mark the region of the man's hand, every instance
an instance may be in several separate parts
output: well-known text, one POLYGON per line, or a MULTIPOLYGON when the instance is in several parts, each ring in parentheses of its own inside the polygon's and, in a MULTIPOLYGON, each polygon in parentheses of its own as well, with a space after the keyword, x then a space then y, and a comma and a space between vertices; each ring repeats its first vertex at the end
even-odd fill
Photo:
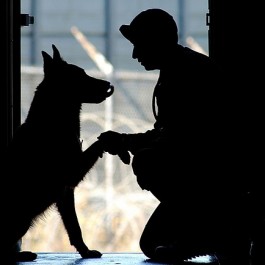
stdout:
POLYGON ((123 162, 123 163, 128 164, 130 163, 130 155, 128 151, 125 147, 124 144, 124 137, 126 137, 126 135, 114 131, 110 131, 110 130, 103 133, 102 132, 98 138, 102 145, 104 151, 105 151, 113 155, 118 155, 123 162))
POLYGON ((100 134, 100 136, 98 136, 98 139, 101 143, 103 147, 103 150, 113 155, 117 155, 120 151, 121 153, 123 139, 123 135, 117 132, 111 131, 107 131, 105 132, 100 134))
POLYGON ((130 163, 130 153, 126 150, 124 150, 119 153, 118 154, 119 158, 121 159, 123 163, 129 165, 130 163))

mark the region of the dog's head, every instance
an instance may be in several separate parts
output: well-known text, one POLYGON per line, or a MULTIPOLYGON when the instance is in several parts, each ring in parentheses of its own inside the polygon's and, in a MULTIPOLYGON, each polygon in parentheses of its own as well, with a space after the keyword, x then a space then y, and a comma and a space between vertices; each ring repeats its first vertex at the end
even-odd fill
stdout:
POLYGON ((114 91, 113 85, 108 81, 90 76, 86 74, 85 70, 76 65, 67 63, 61 56, 59 51, 54 44, 52 45, 53 51, 53 58, 43 50, 42 53, 44 64, 44 72, 45 76, 44 79, 48 80, 53 83, 56 87, 57 91, 53 91, 53 93, 59 92, 62 95, 68 95, 73 100, 77 100, 82 103, 99 103, 103 102, 106 98, 112 95, 114 91))

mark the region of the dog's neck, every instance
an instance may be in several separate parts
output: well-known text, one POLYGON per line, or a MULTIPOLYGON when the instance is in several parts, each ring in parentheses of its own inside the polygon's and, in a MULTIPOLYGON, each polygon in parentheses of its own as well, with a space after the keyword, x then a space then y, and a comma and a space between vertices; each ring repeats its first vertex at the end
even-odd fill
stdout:
POLYGON ((26 123, 32 126, 35 126, 44 130, 50 130, 54 131, 59 130, 63 130, 66 132, 73 132, 80 137, 80 121, 81 103, 77 104, 63 99, 57 99, 46 93, 45 91, 37 90, 35 94, 30 107, 28 113, 25 123, 26 123))

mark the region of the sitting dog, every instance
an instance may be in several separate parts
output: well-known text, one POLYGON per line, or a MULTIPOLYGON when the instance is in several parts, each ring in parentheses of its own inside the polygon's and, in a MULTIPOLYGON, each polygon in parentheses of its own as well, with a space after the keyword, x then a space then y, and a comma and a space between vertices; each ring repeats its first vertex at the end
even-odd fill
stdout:
POLYGON ((83 180, 85 176, 103 154, 103 150, 100 141, 96 141, 83 152, 80 140, 80 114, 83 103, 92 103, 99 104, 113 94, 115 88, 107 81, 88 76, 83 69, 62 59, 58 49, 53 44, 53 57, 42 50, 44 74, 42 82, 38 85, 26 119, 15 133, 7 151, 7 160, 5 164, 8 177, 2 180, 3 188, 8 190, 3 195, 1 202, 2 216, 1 233, 3 245, 2 252, 8 260, 23 261, 36 260, 37 254, 30 251, 17 251, 16 246, 20 240, 35 223, 51 206, 55 205, 61 217, 71 243, 80 254, 82 258, 99 258, 102 254, 96 250, 90 250, 84 243, 75 209, 74 194, 75 187, 83 180))

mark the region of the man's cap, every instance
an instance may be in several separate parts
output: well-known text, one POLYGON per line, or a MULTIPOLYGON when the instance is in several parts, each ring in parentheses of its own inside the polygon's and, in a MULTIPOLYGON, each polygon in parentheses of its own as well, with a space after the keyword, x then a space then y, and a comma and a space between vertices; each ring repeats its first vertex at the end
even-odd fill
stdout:
POLYGON ((123 36, 133 43, 140 40, 148 40, 152 41, 152 40, 156 39, 164 41, 171 41, 178 42, 178 30, 177 25, 174 19, 170 14, 165 11, 161 9, 153 8, 155 9, 148 9, 140 13, 133 19, 129 25, 122 25, 119 29, 123 36))

